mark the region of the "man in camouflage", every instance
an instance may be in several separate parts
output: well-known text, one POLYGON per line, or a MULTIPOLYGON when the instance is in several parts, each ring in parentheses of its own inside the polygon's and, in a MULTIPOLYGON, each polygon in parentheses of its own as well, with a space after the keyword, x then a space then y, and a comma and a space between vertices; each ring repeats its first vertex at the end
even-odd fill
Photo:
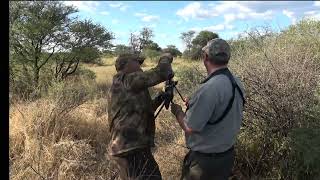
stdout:
POLYGON ((171 67, 171 63, 173 59, 170 54, 164 54, 160 59, 156 67, 143 72, 140 66, 144 60, 140 57, 132 54, 125 55, 120 55, 117 59, 115 65, 117 73, 113 78, 113 82, 109 94, 108 118, 110 123, 111 138, 109 146, 109 155, 118 167, 121 179, 162 179, 158 166, 151 152, 151 147, 154 147, 155 125, 154 112, 166 97, 164 92, 159 93, 153 100, 149 93, 148 88, 165 81, 173 77, 173 72, 171 67))

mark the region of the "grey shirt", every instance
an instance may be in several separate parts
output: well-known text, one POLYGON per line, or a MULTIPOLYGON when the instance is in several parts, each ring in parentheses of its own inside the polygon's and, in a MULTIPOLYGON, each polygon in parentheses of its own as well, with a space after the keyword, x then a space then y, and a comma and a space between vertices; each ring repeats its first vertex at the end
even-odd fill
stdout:
MULTIPOLYGON (((217 124, 208 126, 207 121, 214 122, 222 115, 227 106, 229 101, 232 96, 232 85, 227 76, 221 74, 213 77, 201 85, 199 89, 193 94, 189 101, 189 108, 184 119, 188 127, 195 131, 199 131, 186 136, 186 141, 187 145, 191 150, 206 153, 214 153, 226 151, 233 146, 236 140, 236 137, 240 129, 243 115, 243 101, 239 92, 236 88, 235 91, 235 98, 231 109, 224 119, 217 124)), ((244 95, 244 89, 239 79, 234 76, 236 82, 244 95)))

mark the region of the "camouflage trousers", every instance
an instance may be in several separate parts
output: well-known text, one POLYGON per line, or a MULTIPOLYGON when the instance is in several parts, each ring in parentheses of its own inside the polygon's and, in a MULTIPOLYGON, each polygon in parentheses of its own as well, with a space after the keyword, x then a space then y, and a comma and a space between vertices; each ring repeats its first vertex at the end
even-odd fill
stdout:
POLYGON ((122 180, 162 180, 162 178, 158 165, 153 156, 150 148, 144 148, 142 149, 137 149, 129 152, 122 155, 114 156, 111 157, 111 159, 118 169, 120 178, 122 180))
POLYGON ((235 153, 233 147, 225 152, 221 153, 208 154, 192 151, 190 150, 185 157, 182 168, 182 173, 181 180, 228 180, 229 176, 231 175, 233 166, 235 153))

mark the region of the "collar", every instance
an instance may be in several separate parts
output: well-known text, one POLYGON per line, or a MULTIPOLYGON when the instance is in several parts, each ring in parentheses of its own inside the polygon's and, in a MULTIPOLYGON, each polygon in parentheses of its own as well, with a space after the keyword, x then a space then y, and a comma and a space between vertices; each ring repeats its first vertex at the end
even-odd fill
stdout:
POLYGON ((206 82, 210 79, 217 74, 218 74, 223 71, 228 70, 228 67, 221 67, 223 68, 219 68, 217 69, 207 76, 207 78, 203 80, 200 84, 202 84, 206 82))

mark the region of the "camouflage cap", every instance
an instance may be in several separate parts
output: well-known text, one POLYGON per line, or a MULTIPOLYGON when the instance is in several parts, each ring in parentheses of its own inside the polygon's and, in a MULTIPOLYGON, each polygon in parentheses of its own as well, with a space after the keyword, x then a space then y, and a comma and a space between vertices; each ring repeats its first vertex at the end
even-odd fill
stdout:
POLYGON ((121 71, 129 61, 137 61, 141 64, 140 65, 144 62, 145 58, 145 57, 140 56, 136 54, 130 53, 126 54, 122 54, 118 56, 115 62, 115 67, 117 71, 121 71))
POLYGON ((209 59, 213 60, 214 62, 218 62, 220 63, 229 61, 231 55, 230 51, 230 47, 228 43, 224 40, 220 38, 217 38, 210 40, 205 47, 202 48, 203 51, 208 55, 209 59))

